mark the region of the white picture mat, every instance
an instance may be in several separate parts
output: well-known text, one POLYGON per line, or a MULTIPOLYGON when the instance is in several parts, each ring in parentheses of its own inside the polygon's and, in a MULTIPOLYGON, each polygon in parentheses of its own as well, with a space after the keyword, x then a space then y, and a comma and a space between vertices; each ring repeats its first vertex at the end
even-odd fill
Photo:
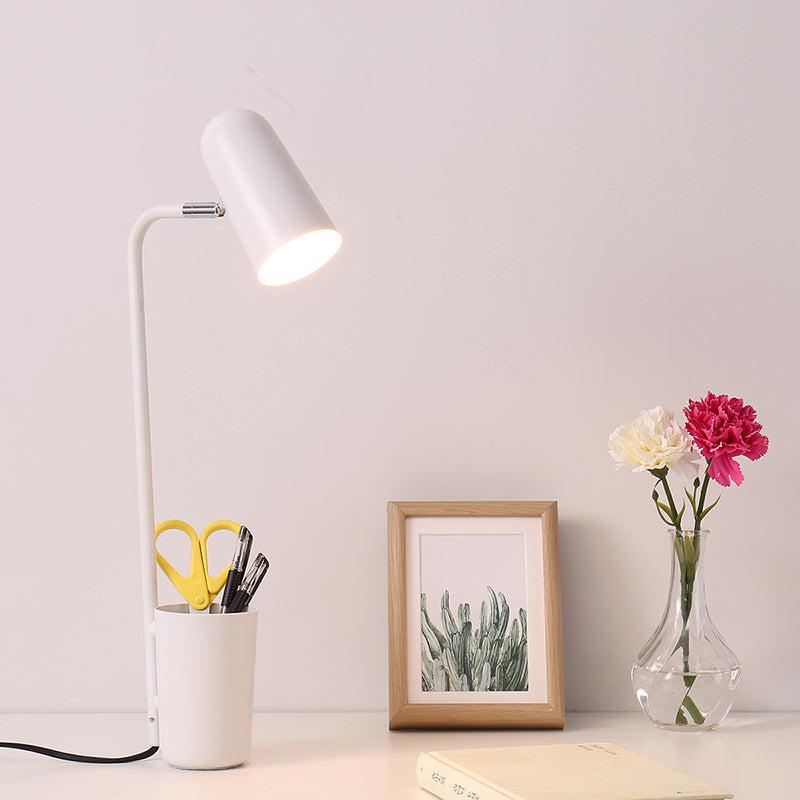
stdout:
MULTIPOLYGON (((546 643, 544 587, 543 529, 541 517, 419 517, 406 517, 405 526, 406 565, 407 685, 408 701, 412 703, 545 703, 547 698, 546 643), (517 617, 520 606, 526 609, 528 616, 528 659, 529 689, 523 692, 434 692, 422 690, 421 673, 421 614, 420 593, 427 590, 423 587, 422 538, 431 535, 430 544, 441 536, 476 536, 475 548, 458 548, 462 556, 451 572, 459 576, 457 585, 466 597, 457 596, 455 588, 450 588, 451 609, 456 617, 459 602, 471 597, 472 620, 479 619, 480 601, 489 599, 487 584, 506 595, 510 609, 510 619, 517 617), (476 563, 469 558, 470 551, 486 554, 485 539, 486 535, 498 535, 496 557, 476 563), (524 541, 521 573, 515 574, 518 565, 509 565, 508 556, 518 547, 519 537, 524 541)), ((428 588, 427 605, 432 621, 439 627, 440 597, 432 597, 428 588)))

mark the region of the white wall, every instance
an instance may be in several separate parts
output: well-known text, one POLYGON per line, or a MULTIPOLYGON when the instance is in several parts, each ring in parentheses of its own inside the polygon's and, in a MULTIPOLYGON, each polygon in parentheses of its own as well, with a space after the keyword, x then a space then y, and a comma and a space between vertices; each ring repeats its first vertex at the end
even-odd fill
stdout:
POLYGON ((742 396, 756 407, 772 447, 709 517, 714 536, 708 580, 712 615, 746 667, 737 709, 800 709, 796 508, 797 293, 800 288, 800 113, 797 106, 800 7, 794 2, 456 2, 347 0, 274 3, 143 0, 121 3, 6 3, 0 28, 0 228, 2 236, 0 439, 3 522, 0 552, 5 600, 0 667, 0 710, 139 710, 144 699, 125 247, 132 220, 153 204, 214 198, 197 149, 203 125, 220 109, 246 105, 270 118, 347 240, 332 266, 296 287, 260 291, 227 223, 158 223, 146 244, 157 519, 179 516, 198 526, 222 516, 247 522, 274 565, 258 599, 261 616, 257 702, 259 709, 382 709, 387 706, 386 500, 556 499, 560 507, 567 704, 570 710, 634 709, 628 665, 662 613, 668 556, 645 477, 616 472, 606 452, 606 436, 621 420, 657 403, 674 409, 710 390, 742 396))

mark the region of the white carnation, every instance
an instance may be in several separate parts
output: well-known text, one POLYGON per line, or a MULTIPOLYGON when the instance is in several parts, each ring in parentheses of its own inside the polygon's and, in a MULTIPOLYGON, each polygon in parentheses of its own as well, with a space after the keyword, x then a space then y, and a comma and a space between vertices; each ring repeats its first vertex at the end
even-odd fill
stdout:
POLYGON ((659 406, 643 411, 635 418, 626 422, 614 431, 609 438, 609 453, 617 463, 617 467, 632 466, 634 472, 666 468, 678 471, 687 482, 693 480, 699 472, 699 455, 692 451, 692 440, 683 428, 675 421, 672 413, 659 406))

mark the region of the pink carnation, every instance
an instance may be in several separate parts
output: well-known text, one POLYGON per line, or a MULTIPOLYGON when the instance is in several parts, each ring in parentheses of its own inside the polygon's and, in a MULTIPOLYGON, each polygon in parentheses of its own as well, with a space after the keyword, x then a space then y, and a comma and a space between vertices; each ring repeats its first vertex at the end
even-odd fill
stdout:
POLYGON ((723 486, 730 486, 731 480, 738 485, 742 484, 743 478, 740 466, 734 459, 741 456, 754 460, 764 455, 768 448, 768 438, 760 433, 762 426, 756 420, 756 411, 738 398, 730 398, 726 395, 715 395, 709 392, 704 400, 690 401, 684 411, 687 420, 686 429, 703 456, 709 461, 708 475, 723 486))

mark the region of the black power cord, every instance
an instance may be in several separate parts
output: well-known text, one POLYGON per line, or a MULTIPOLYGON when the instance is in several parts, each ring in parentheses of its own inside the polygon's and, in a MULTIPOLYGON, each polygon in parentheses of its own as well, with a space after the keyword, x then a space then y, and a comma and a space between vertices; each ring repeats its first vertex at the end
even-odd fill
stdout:
POLYGON ((62 760, 86 763, 101 763, 106 764, 127 763, 145 759, 155 754, 159 750, 158 746, 153 746, 143 752, 133 755, 118 757, 108 757, 90 756, 68 753, 31 744, 7 742, 0 742, 0 747, 4 748, 24 750, 62 760))

